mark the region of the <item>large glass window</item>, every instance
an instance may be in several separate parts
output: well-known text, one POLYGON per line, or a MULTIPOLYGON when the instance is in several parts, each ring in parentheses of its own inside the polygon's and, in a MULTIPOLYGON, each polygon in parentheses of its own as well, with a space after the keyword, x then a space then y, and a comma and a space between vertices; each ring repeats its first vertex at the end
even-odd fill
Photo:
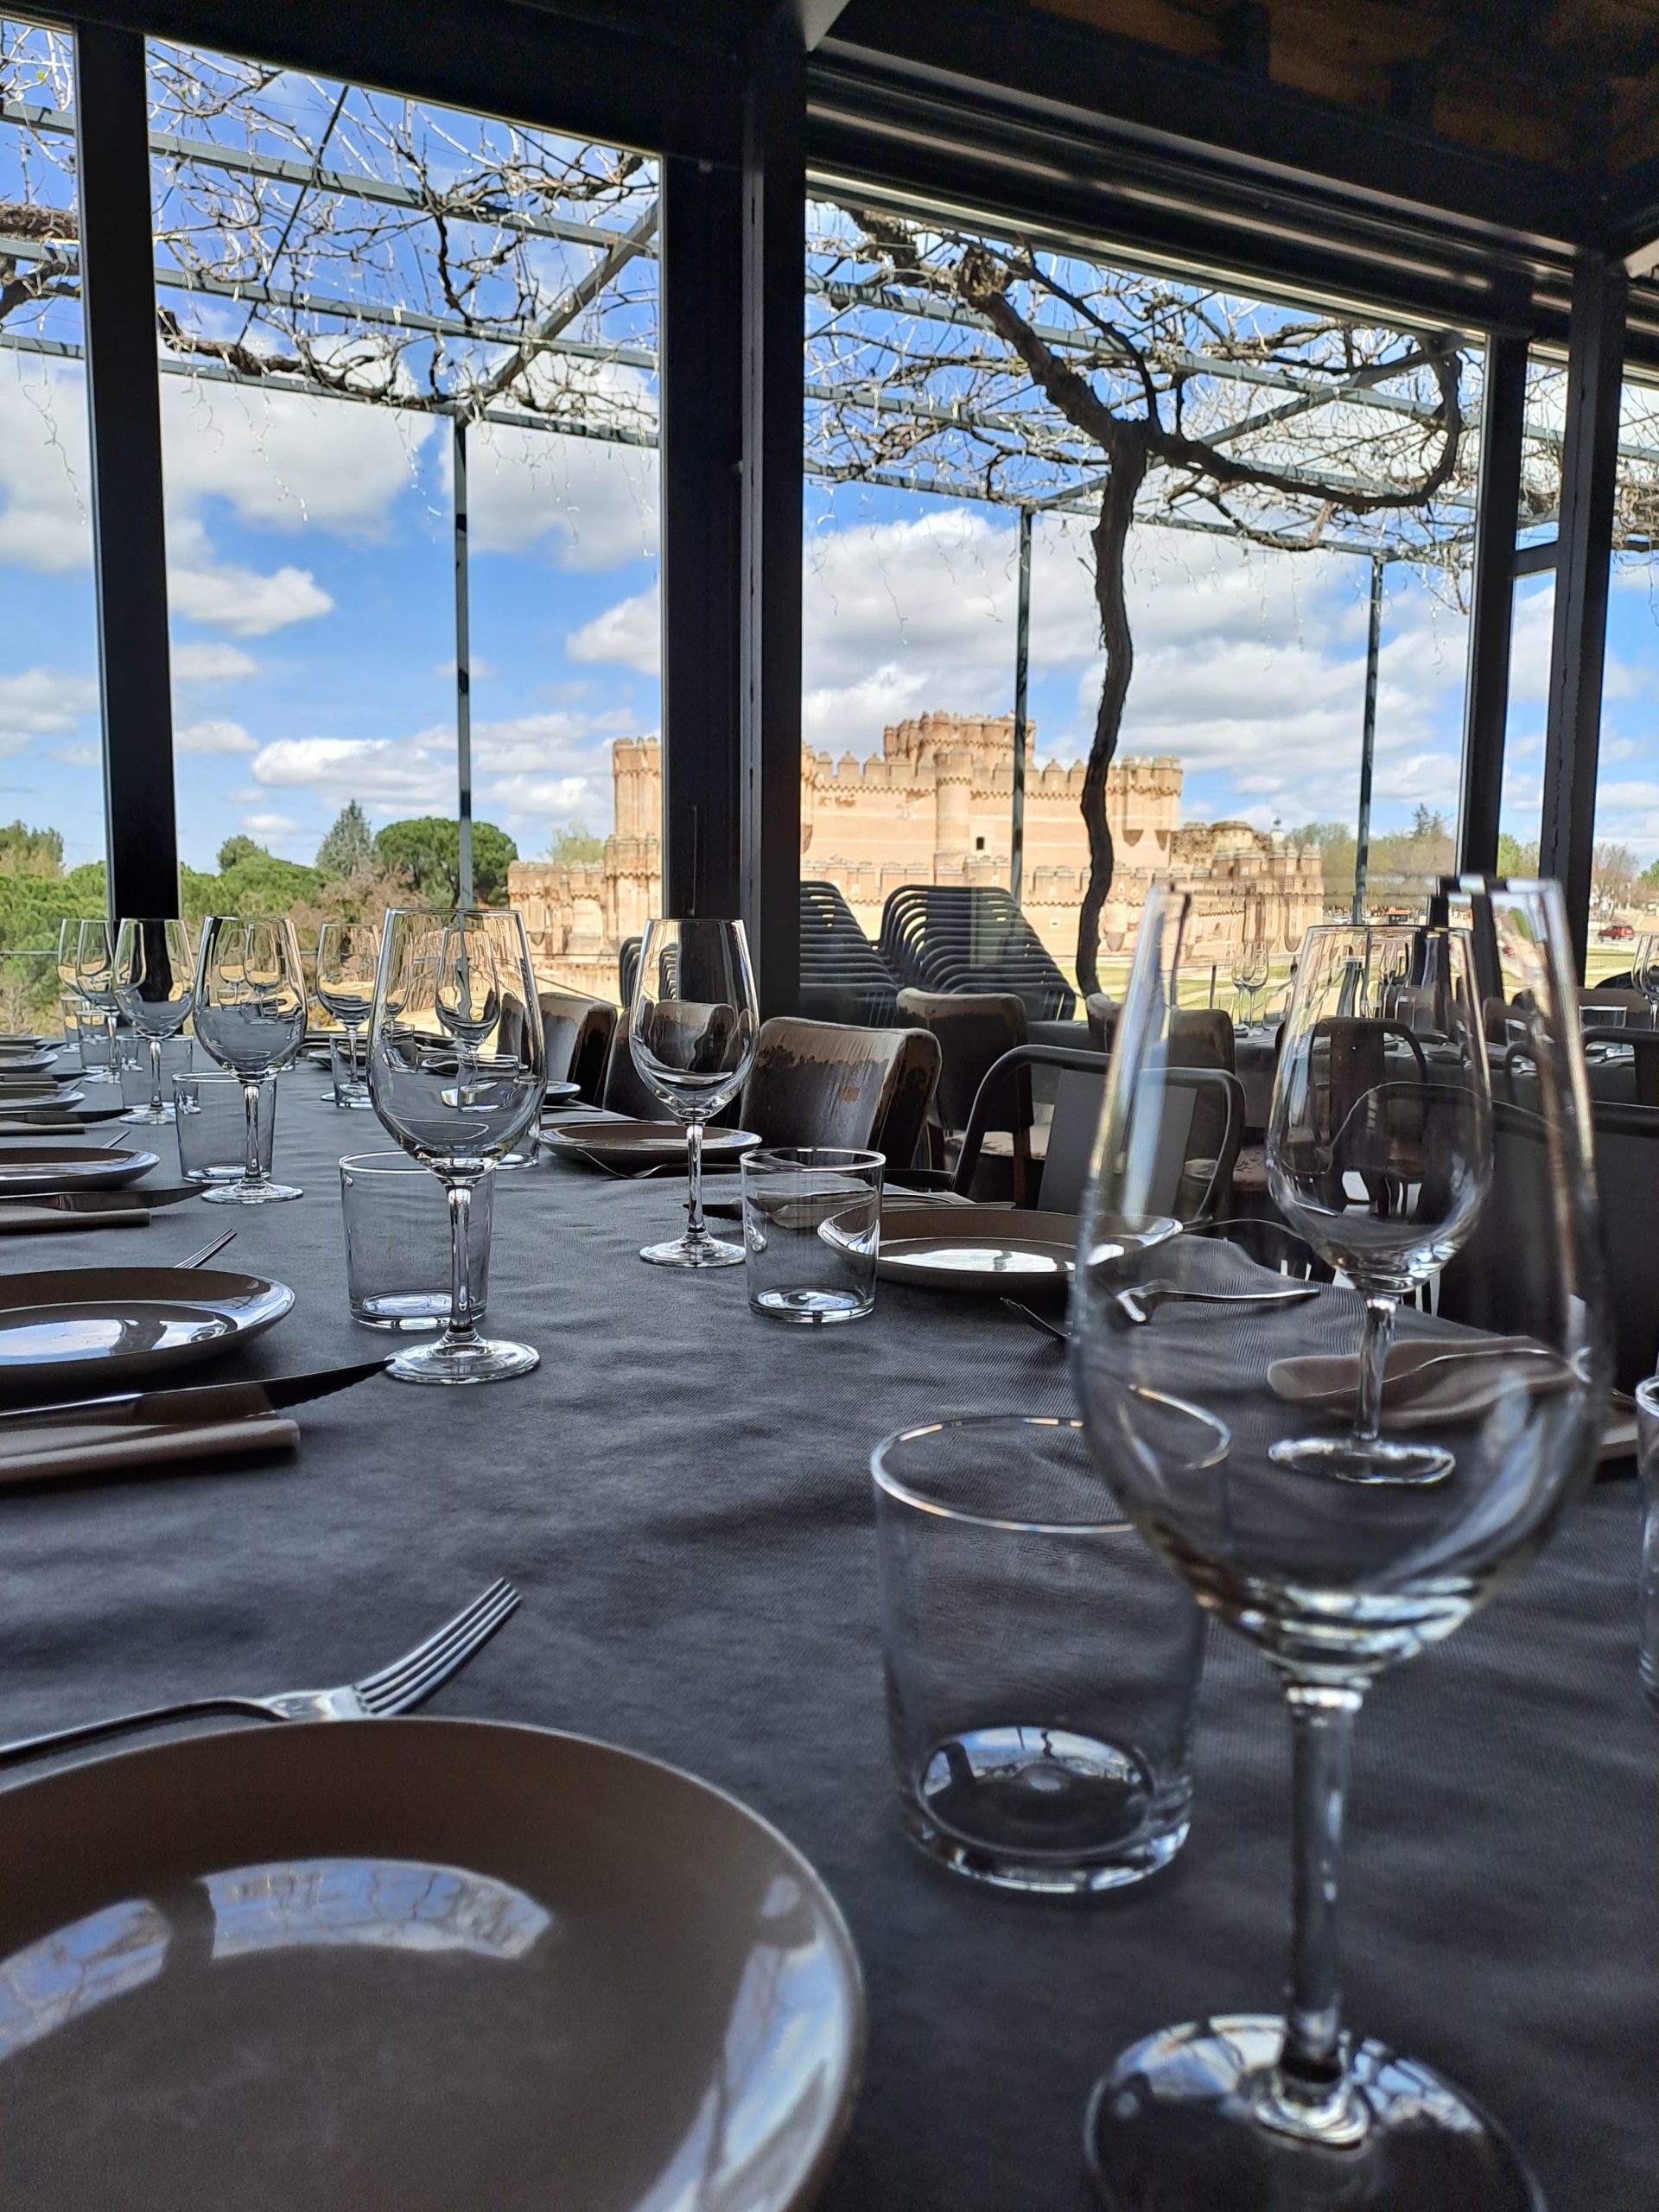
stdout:
MULTIPOLYGON (((1452 855, 1467 640, 1462 589, 1472 531, 1482 354, 1456 334, 1407 334, 1337 312, 1274 304, 899 208, 868 209, 838 197, 809 211, 805 434, 808 469, 803 873, 834 927, 902 950, 893 894, 915 886, 1008 900, 1063 982, 1119 991, 1151 877, 1173 874, 1194 889, 1221 1004, 1262 946, 1281 979, 1306 925, 1354 902, 1374 587, 1378 621, 1365 902, 1373 913, 1411 907, 1452 855), (1015 863, 1014 720, 1021 527, 1029 531, 1027 730, 1020 851, 1015 863), (1112 743, 1103 802, 1112 853, 1109 882, 1082 809, 1088 762, 1103 731, 1112 743)), ((961 981, 997 982, 990 958, 956 963, 961 981)))
POLYGON ((452 896, 459 880, 459 737, 469 725, 475 892, 521 907, 546 983, 614 996, 620 945, 660 902, 656 591, 656 164, 639 156, 160 43, 149 54, 181 837, 188 906, 269 899, 309 920, 417 891, 452 896), (458 612, 456 561, 465 563, 466 617, 458 612))
POLYGON ((72 49, 67 36, 0 16, 0 1028, 30 1027, 54 1009, 58 984, 52 958, 60 918, 104 911, 104 827, 86 416, 77 257, 72 49))

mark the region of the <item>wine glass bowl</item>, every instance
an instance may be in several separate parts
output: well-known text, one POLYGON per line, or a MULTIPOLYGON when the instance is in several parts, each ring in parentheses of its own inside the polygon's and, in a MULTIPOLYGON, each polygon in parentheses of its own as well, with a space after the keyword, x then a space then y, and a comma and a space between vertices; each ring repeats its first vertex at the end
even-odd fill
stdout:
POLYGON ((1382 1403, 1398 1303, 1427 1283, 1468 1236, 1491 1183, 1491 1088, 1470 931, 1448 926, 1403 930, 1332 923, 1307 931, 1281 1036, 1266 1151, 1269 1192, 1287 1222, 1365 1299, 1353 1427, 1348 1435, 1281 1439, 1274 1450, 1281 1462, 1338 1479, 1367 1483, 1443 1481, 1453 1465, 1444 1448, 1382 1438, 1382 1403))
POLYGON ((303 1194, 297 1186, 274 1182, 260 1160, 258 1109, 262 1079, 292 1063, 304 1041, 308 992, 292 922, 217 915, 203 922, 195 972, 194 1006, 195 1033, 214 1061, 239 1077, 244 1087, 247 1140, 246 1168, 242 1179, 203 1192, 204 1201, 248 1205, 296 1199, 303 1194))
POLYGON ((148 1046, 150 1071, 150 1097, 147 1107, 135 1108, 122 1116, 123 1120, 154 1125, 172 1122, 175 1109, 162 1096, 162 1045, 181 1031, 194 1008, 195 956, 187 925, 181 920, 162 918, 124 918, 119 925, 113 963, 113 990, 118 1007, 148 1046))
POLYGON ((1344 2032, 1335 1924, 1344 1786, 1352 1725, 1376 1674, 1449 1635, 1535 1554, 1594 1466, 1607 1370, 1587 1097, 1569 933, 1556 887, 1469 881, 1445 893, 1448 922, 1405 946, 1405 971, 1376 944, 1305 948, 1301 967, 1324 965, 1341 1012, 1299 968, 1299 1013, 1280 1122, 1279 1175, 1296 1231, 1340 1274, 1299 1304, 1220 1306, 1173 1300, 1135 1327, 1117 1299, 1145 1274, 1232 1294, 1283 1289, 1283 1277, 1224 1233, 1191 1234, 1153 1205, 1165 1126, 1179 1104, 1170 1073, 1169 1016, 1192 990, 1193 899, 1154 886, 1115 1039, 1072 1290, 1071 1357, 1088 1433, 1103 1477, 1144 1535, 1211 1612, 1262 1650, 1279 1675, 1294 1724, 1294 1950, 1283 2014, 1205 2018, 1150 2036, 1119 2057, 1097 2089, 1087 2127, 1099 2192, 1119 2212, 1536 2212, 1535 2189, 1503 2133, 1473 2101, 1428 2067, 1344 2032), (1474 1000, 1465 955, 1484 930, 1519 985, 1535 1078, 1528 1106, 1494 1105, 1471 1057, 1465 1001, 1474 1000), (1382 1298, 1394 1333, 1371 1439, 1444 1460, 1438 1480, 1332 1481, 1328 1464, 1296 1448, 1320 1437, 1341 1446, 1365 1384, 1360 1346, 1382 1298), (1227 1433, 1227 1452, 1206 1465, 1173 1452, 1144 1411, 1149 1392, 1200 1410, 1227 1433), (1376 1040, 1321 1023, 1404 1021, 1425 1057, 1385 1027, 1379 1086, 1376 1040), (1429 994, 1376 1014, 1375 981, 1391 976, 1399 990, 1429 994), (1318 1127, 1338 1148, 1332 1158, 1286 1140, 1318 1127))
POLYGON ((629 1044, 635 1067, 648 1090, 687 1130, 689 1195, 687 1230, 680 1238, 645 1247, 640 1256, 653 1264, 688 1268, 741 1265, 742 1248, 709 1235, 702 1207, 702 1142, 705 1123, 740 1093, 754 1058, 759 1025, 755 986, 742 923, 719 919, 656 919, 646 927, 630 1014, 629 1044))
POLYGON ((372 1104, 365 1076, 359 1071, 359 1038, 372 1016, 382 936, 378 924, 330 920, 320 925, 315 969, 315 991, 319 1005, 345 1030, 350 1073, 343 1090, 327 1094, 334 1103, 367 1110, 372 1104))
MULTIPOLYGON (((91 918, 63 925, 63 930, 74 931, 71 984, 80 1001, 95 1016, 111 1048, 107 1065, 89 1073, 89 1080, 118 1083, 119 1076, 113 1052, 114 1033, 118 1008, 114 988, 115 933, 107 919, 91 918)), ((60 953, 65 941, 60 932, 60 953)))
POLYGON ((545 1059, 540 1014, 522 918, 514 912, 466 908, 451 916, 420 911, 391 911, 385 920, 367 1065, 370 1092, 379 1121, 403 1149, 436 1174, 446 1188, 451 1230, 451 1312, 444 1334, 434 1343, 399 1355, 389 1370, 401 1381, 457 1384, 499 1380, 533 1370, 540 1356, 531 1346, 480 1336, 474 1309, 467 1248, 473 1189, 537 1124, 545 1084, 545 1059))

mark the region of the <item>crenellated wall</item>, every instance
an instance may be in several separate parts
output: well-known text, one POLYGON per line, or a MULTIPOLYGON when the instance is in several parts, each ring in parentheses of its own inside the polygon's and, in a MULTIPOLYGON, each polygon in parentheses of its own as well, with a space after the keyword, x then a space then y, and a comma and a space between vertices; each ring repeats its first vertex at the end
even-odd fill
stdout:
MULTIPOLYGON (((906 883, 1004 886, 1009 881, 1014 718, 930 713, 887 727, 880 755, 802 752, 802 874, 835 883, 873 938, 888 893, 906 883)), ((1102 923, 1102 945, 1116 951, 1131 938, 1153 877, 1173 877, 1197 895, 1199 941, 1217 952, 1254 938, 1292 949, 1324 909, 1320 857, 1241 823, 1180 825, 1183 770, 1176 757, 1122 759, 1107 772, 1106 809, 1116 859, 1113 892, 1102 923)), ((538 971, 550 982, 613 998, 618 948, 661 908, 661 757, 657 738, 617 741, 612 752, 616 826, 600 862, 571 867, 536 861, 514 862, 508 877, 511 902, 524 914, 538 971)), ((1087 836, 1080 810, 1085 764, 1042 763, 1027 754, 1022 907, 1053 954, 1069 969, 1075 960, 1077 919, 1089 871, 1087 836)))

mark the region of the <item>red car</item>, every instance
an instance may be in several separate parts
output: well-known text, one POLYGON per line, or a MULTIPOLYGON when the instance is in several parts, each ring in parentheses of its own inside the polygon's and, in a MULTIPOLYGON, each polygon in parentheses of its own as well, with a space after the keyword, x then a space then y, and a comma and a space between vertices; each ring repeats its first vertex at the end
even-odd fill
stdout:
POLYGON ((1632 938, 1636 934, 1633 925, 1624 922, 1614 921, 1603 926, 1599 932, 1601 941, 1615 941, 1632 938))

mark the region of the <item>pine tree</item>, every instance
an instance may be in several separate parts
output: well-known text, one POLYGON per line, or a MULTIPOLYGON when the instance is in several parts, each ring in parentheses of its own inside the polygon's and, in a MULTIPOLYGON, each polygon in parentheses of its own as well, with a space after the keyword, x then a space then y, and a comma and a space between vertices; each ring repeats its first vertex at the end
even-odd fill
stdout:
POLYGON ((366 817, 359 804, 354 798, 343 808, 318 849, 315 865, 326 880, 350 876, 373 857, 373 841, 366 817))

